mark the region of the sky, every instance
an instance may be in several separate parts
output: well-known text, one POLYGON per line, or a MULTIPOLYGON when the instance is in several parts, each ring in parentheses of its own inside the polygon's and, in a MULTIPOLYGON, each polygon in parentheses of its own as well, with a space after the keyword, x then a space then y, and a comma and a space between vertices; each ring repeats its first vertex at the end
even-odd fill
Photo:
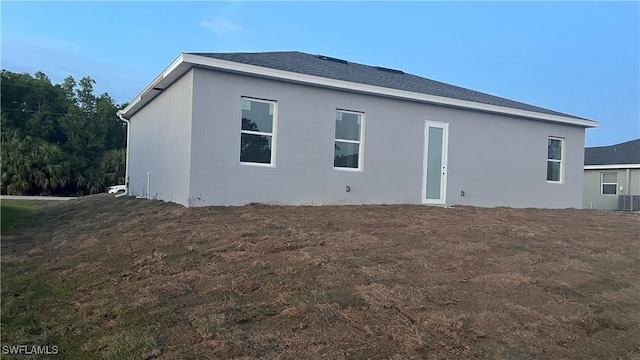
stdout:
POLYGON ((118 104, 132 100, 182 52, 220 52, 299 51, 344 59, 353 62, 402 70, 412 74, 597 121, 601 126, 586 131, 586 146, 603 146, 640 138, 640 2, 337 2, 204 2, 52 2, 2 2, 0 6, 1 68, 13 72, 45 72, 55 84, 70 75, 77 79, 87 75, 97 81, 94 88, 98 94, 108 92, 118 104))

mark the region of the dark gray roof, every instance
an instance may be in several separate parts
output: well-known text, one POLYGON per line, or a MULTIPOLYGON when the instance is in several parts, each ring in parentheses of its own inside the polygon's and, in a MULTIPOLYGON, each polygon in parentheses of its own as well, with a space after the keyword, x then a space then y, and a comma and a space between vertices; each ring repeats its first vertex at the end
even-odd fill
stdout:
POLYGON ((289 52, 232 53, 190 53, 190 54, 281 70, 339 80, 378 86, 455 99, 547 114, 586 120, 586 119, 491 95, 436 81, 395 70, 359 64, 322 56, 293 51, 289 52))
POLYGON ((623 164, 640 164, 640 139, 634 140, 610 146, 594 147, 585 148, 585 165, 600 165, 623 164))

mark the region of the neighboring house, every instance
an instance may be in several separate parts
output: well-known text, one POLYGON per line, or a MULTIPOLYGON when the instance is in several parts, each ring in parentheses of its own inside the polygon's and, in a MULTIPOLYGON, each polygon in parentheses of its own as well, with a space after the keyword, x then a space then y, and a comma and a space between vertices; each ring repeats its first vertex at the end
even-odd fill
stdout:
POLYGON ((271 204, 429 204, 561 208, 582 206, 583 186, 583 163, 585 128, 597 126, 597 122, 427 79, 388 68, 363 65, 329 57, 298 52, 269 52, 265 53, 183 53, 118 115, 128 123, 127 173, 130 194, 176 202, 185 205, 239 205, 255 202, 271 204))
POLYGON ((585 148, 584 174, 584 208, 619 210, 640 210, 640 139, 609 146, 585 148))

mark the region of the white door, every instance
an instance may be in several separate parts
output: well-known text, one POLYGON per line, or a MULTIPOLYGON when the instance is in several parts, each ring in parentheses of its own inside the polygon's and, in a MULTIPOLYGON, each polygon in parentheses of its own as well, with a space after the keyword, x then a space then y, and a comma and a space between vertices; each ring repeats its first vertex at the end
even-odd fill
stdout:
POLYGON ((423 168, 424 166, 423 183, 423 203, 434 204, 445 204, 447 163, 448 123, 431 122, 426 120, 424 136, 425 142, 423 168))

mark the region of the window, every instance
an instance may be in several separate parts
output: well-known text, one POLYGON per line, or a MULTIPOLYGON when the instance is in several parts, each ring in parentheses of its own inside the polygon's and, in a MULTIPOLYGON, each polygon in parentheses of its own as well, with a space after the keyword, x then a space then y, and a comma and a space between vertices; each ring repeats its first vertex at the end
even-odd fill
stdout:
POLYGON ((564 139, 560 138, 553 137, 549 137, 548 140, 547 172, 547 182, 556 182, 560 183, 563 179, 563 156, 564 152, 563 145, 564 139))
POLYGON ((617 172, 601 172, 601 193, 604 194, 617 195, 617 190, 618 186, 617 181, 617 172))
POLYGON ((363 122, 363 113, 340 110, 336 110, 334 152, 334 168, 354 169, 358 170, 361 169, 361 165, 363 122))
POLYGON ((240 163, 246 163, 272 165, 275 163, 275 149, 276 107, 276 102, 272 101, 242 98, 241 134, 240 157, 240 163))

